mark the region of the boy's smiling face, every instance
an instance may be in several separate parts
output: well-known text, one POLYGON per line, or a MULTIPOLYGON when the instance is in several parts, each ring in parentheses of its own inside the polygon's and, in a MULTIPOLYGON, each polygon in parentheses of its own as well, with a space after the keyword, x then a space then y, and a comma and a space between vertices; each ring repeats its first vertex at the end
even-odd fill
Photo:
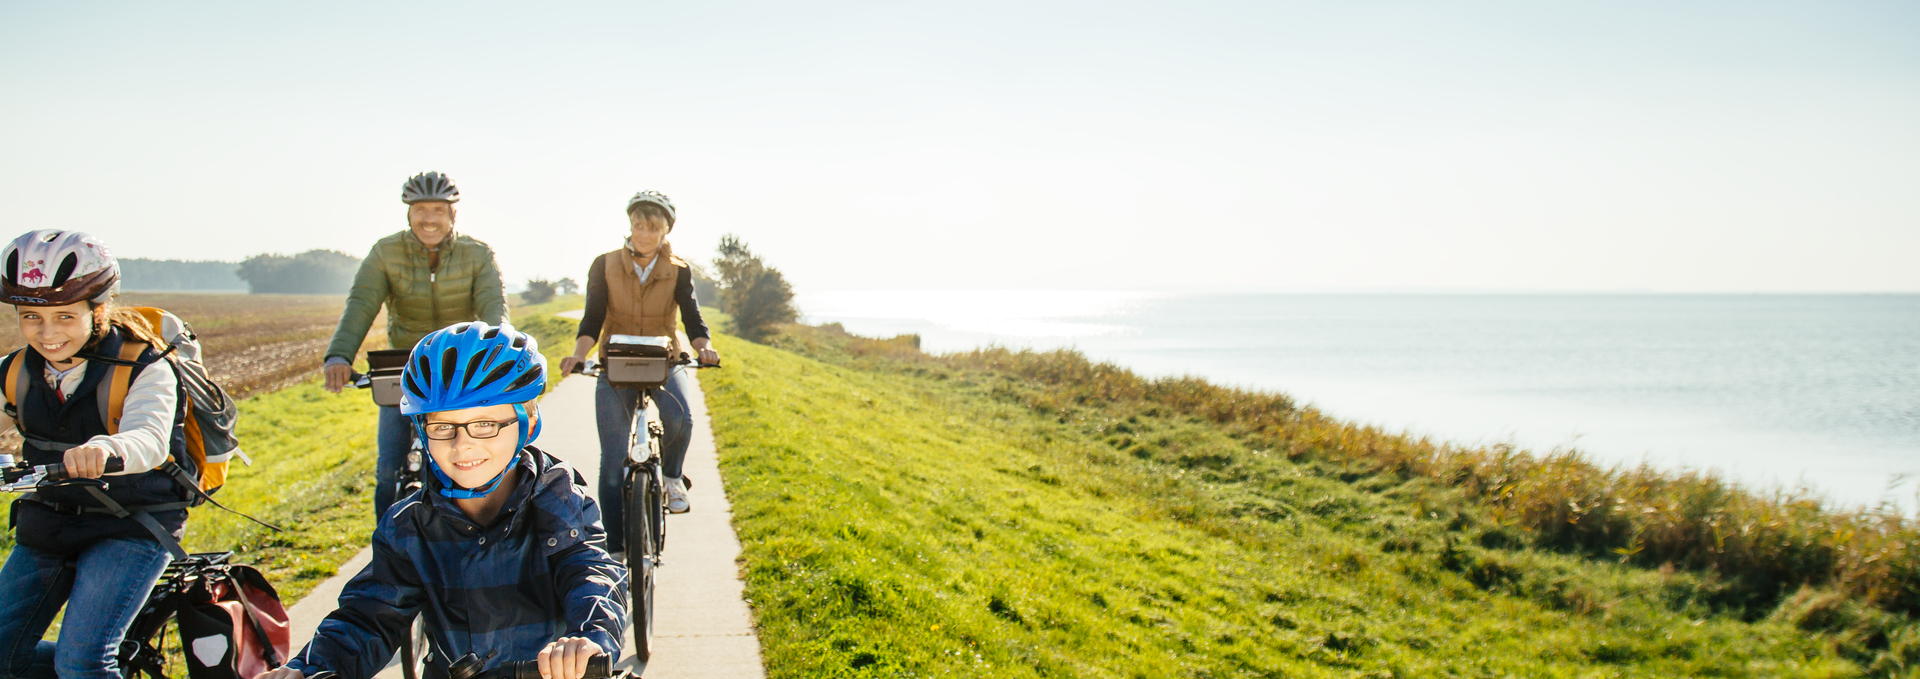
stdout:
MULTIPOLYGON (((429 452, 440 469, 460 488, 473 489, 488 483, 517 458, 517 444, 522 434, 512 405, 503 405, 429 413, 424 416, 429 452), (492 425, 493 438, 477 438, 472 435, 474 429, 484 429, 492 425), (497 425, 477 424, 486 422, 498 423, 497 425), (453 436, 447 440, 436 440, 446 436, 453 436), (463 429, 452 425, 468 425, 463 429)), ((529 427, 537 413, 529 408, 529 427)))

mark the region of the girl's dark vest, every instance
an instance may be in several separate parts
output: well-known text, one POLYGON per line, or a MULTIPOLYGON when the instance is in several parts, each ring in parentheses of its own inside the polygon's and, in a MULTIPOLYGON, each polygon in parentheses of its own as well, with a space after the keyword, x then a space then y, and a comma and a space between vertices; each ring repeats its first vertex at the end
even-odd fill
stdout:
MULTIPOLYGON (((85 489, 75 486, 41 490, 14 503, 12 513, 18 543, 39 551, 60 554, 73 554, 103 539, 126 538, 154 540, 153 534, 134 520, 105 514, 75 512, 76 508, 102 506, 85 489)), ((104 389, 114 366, 102 360, 88 360, 80 387, 63 402, 44 378, 46 361, 37 351, 27 348, 17 352, 15 360, 24 360, 23 370, 29 377, 27 391, 19 396, 17 421, 28 436, 73 446, 109 432, 100 418, 96 389, 104 389)), ((187 502, 192 494, 164 471, 157 469, 140 474, 102 477, 108 484, 105 495, 126 508, 187 502)), ((185 450, 184 418, 177 405, 169 448, 170 458, 191 465, 191 456, 179 454, 185 450)), ((148 512, 162 527, 177 538, 181 535, 187 513, 185 508, 148 512)), ((115 326, 88 354, 98 356, 119 356, 124 332, 115 326)), ((22 444, 22 453, 28 462, 36 465, 62 461, 64 453, 22 444)), ((144 369, 171 369, 165 365, 155 365, 161 355, 148 346, 140 355, 134 378, 144 369)), ((176 392, 176 404, 185 403, 176 392)), ((0 362, 0 375, 7 367, 0 362)))

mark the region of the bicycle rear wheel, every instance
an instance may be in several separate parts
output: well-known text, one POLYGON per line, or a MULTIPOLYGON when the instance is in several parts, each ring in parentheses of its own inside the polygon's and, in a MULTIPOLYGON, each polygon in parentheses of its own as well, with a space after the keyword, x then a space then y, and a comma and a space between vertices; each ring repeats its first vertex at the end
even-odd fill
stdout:
POLYGON ((163 645, 167 637, 166 633, 174 617, 171 606, 166 600, 166 595, 156 591, 143 606, 123 638, 117 653, 117 659, 122 675, 130 679, 143 675, 150 679, 166 679, 165 673, 167 661, 163 645))
POLYGON ((626 518, 626 557, 630 575, 630 614, 634 656, 642 662, 650 659, 653 622, 655 569, 657 565, 657 548, 655 514, 647 509, 647 498, 653 495, 648 488, 658 486, 653 482, 654 474, 646 467, 628 467, 623 490, 623 499, 626 518))

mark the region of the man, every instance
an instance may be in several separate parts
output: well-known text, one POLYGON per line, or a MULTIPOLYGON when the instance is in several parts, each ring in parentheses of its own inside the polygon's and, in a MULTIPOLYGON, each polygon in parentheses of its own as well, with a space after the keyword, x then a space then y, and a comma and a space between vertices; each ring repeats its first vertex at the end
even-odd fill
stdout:
MULTIPOLYGON (((504 322, 507 310, 503 285, 491 248, 479 240, 453 232, 459 191, 451 179, 435 171, 412 176, 403 186, 402 201, 408 205, 408 229, 378 240, 362 263, 326 355, 325 388, 337 394, 352 375, 352 363, 383 303, 387 309, 388 339, 391 347, 411 349, 424 335, 456 323, 478 320, 495 325, 504 322)), ((380 408, 374 506, 377 519, 396 501, 398 476, 411 442, 411 424, 396 406, 380 408)))

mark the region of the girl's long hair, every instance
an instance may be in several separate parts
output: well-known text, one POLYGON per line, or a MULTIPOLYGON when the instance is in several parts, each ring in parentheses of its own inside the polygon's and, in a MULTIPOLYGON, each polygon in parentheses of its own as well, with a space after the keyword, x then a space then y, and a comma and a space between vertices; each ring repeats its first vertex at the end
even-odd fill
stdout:
POLYGON ((105 338, 107 327, 118 327, 133 340, 148 344, 157 351, 163 351, 167 343, 152 330, 145 317, 133 309, 117 305, 110 301, 93 306, 93 336, 83 349, 91 351, 105 338))

